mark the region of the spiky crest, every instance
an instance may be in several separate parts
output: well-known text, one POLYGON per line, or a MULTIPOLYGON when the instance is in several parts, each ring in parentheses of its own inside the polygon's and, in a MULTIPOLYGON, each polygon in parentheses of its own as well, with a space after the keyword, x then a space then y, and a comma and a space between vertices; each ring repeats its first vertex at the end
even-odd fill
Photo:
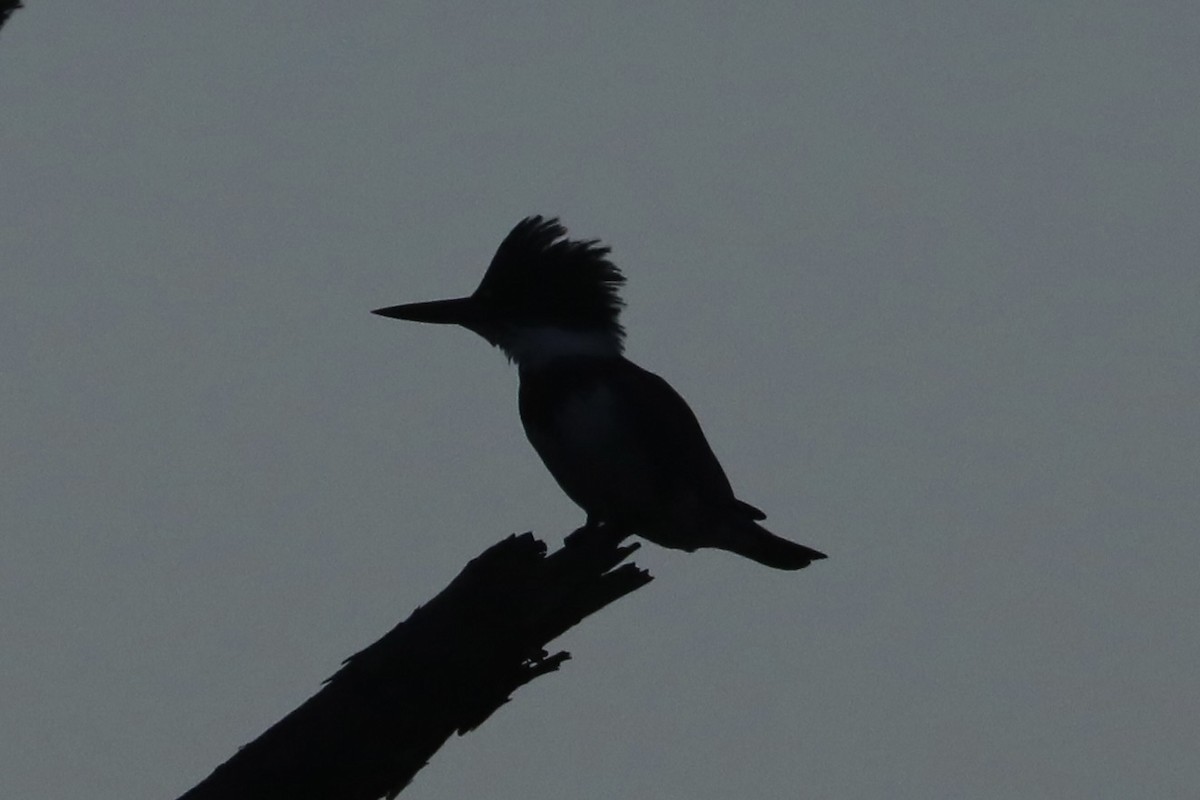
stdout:
POLYGON ((557 218, 546 219, 539 215, 526 218, 516 225, 499 246, 474 296, 497 309, 503 309, 511 319, 570 330, 603 331, 613 336, 619 348, 625 332, 618 319, 623 303, 618 293, 625 280, 619 268, 608 259, 610 249, 596 240, 573 240, 567 238, 567 231, 557 218))

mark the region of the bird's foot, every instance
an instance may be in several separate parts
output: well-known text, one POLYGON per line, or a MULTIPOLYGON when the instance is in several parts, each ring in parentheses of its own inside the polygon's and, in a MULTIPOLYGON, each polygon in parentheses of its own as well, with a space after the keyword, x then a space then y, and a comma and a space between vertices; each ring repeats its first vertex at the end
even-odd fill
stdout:
POLYGON ((567 535, 564 540, 566 545, 579 545, 586 542, 607 543, 613 545, 618 544, 632 533, 625 526, 601 521, 590 515, 584 525, 567 535))

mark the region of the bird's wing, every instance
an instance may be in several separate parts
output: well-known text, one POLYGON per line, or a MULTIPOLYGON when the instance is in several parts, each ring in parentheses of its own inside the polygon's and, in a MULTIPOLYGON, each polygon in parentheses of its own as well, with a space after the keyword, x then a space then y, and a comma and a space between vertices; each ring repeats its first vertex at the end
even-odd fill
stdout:
POLYGON ((723 505, 727 503, 741 514, 755 520, 766 518, 762 511, 735 498, 729 480, 712 450, 696 417, 684 399, 661 377, 622 358, 621 365, 611 377, 619 390, 614 393, 621 403, 630 406, 621 410, 623 416, 633 420, 638 427, 637 439, 644 447, 660 480, 686 490, 699 493, 706 504, 723 505))

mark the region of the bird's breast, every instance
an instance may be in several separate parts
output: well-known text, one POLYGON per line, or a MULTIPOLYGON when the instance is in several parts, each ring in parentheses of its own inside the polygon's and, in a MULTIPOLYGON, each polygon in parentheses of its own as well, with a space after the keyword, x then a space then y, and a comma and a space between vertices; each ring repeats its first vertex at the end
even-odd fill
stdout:
POLYGON ((625 405, 612 388, 600 382, 553 390, 535 386, 528 388, 522 381, 522 419, 529 439, 549 470, 567 494, 590 514, 609 519, 631 516, 652 502, 651 489, 654 483, 645 450, 626 414, 625 405))

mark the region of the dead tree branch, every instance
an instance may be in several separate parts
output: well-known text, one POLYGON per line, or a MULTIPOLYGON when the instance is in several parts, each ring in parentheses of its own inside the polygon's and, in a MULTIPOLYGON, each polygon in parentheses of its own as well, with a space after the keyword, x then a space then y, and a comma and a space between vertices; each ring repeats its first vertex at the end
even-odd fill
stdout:
POLYGON ((651 581, 651 575, 632 564, 620 564, 637 545, 623 546, 602 531, 580 530, 561 549, 547 556, 545 544, 528 534, 510 536, 471 561, 447 588, 376 642, 349 658, 316 695, 240 750, 179 800, 371 800, 395 797, 453 733, 463 734, 481 724, 521 686, 559 666, 570 654, 545 652, 547 644, 589 615, 651 581))

